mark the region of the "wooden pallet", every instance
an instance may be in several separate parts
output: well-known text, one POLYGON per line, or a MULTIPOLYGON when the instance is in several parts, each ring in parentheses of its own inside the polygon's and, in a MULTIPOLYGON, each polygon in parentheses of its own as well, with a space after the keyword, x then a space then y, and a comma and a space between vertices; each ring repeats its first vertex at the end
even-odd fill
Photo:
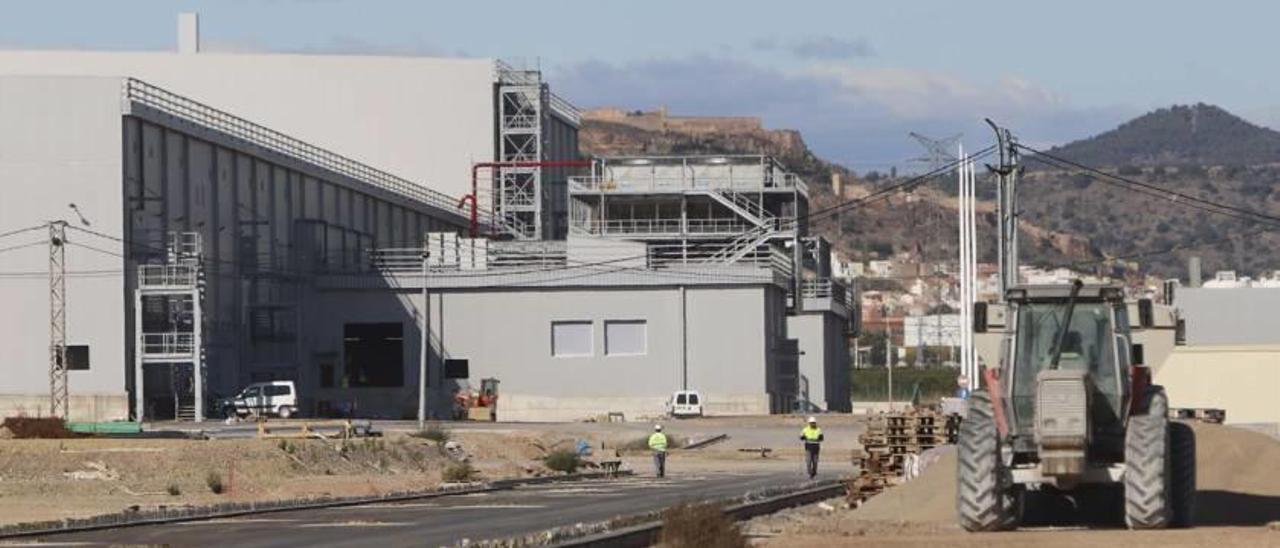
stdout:
POLYGON ((1208 423, 1221 424, 1225 421, 1225 416, 1226 412, 1224 409, 1210 408, 1171 408, 1169 411, 1169 418, 1174 419, 1191 420, 1208 423))

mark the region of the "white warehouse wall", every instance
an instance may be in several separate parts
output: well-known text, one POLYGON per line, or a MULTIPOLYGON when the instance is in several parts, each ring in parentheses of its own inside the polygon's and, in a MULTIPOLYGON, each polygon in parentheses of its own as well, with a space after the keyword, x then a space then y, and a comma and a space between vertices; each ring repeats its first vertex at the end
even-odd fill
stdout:
MULTIPOLYGON (((119 78, 0 78, 0 207, 0 233, 59 219, 77 219, 67 204, 73 201, 92 224, 89 229, 119 235, 124 225, 121 182, 122 123, 119 78)), ((119 243, 67 230, 68 241, 101 249, 96 251, 73 245, 66 246, 67 290, 67 344, 90 346, 90 370, 69 372, 72 420, 118 420, 127 417, 124 354, 128 334, 123 320, 125 299, 120 257, 123 250, 119 243)), ((44 244, 0 252, 0 383, 0 416, 22 413, 33 415, 49 413, 49 317, 48 246, 44 244)), ((48 240, 44 229, 0 239, 0 248, 48 240)))
POLYGON ((453 196, 470 193, 470 163, 494 159, 495 130, 493 89, 494 60, 478 59, 334 55, 62 51, 0 51, 0 75, 68 75, 136 77, 172 91, 453 196))
MULTIPOLYGON (((800 375, 807 381, 809 402, 828 412, 851 412, 851 383, 849 367, 849 346, 844 327, 846 320, 833 313, 807 313, 787 317, 787 330, 789 337, 798 340, 801 353, 798 366, 800 375)), ((800 383, 800 391, 804 392, 804 382, 800 383)))
MULTIPOLYGON (((455 382, 441 379, 439 356, 469 359, 470 386, 478 389, 481 378, 500 379, 499 419, 516 421, 575 420, 621 411, 629 420, 664 413, 666 399, 682 385, 679 289, 673 288, 590 288, 432 291, 430 311, 435 350, 429 392, 436 417, 446 414, 455 382), (645 355, 611 356, 605 354, 605 320, 645 320, 647 336, 645 355), (552 321, 592 321, 593 331, 592 356, 554 357, 551 350, 552 321)), ((766 385, 768 357, 765 287, 691 287, 686 290, 690 388, 701 390, 710 414, 769 414, 770 400, 766 385)), ((360 398, 363 411, 372 412, 372 404, 391 406, 377 414, 399 416, 416 404, 420 294, 402 291, 322 291, 312 305, 312 346, 341 365, 343 323, 353 321, 406 321, 404 389, 349 389, 317 392, 318 397, 360 398)))

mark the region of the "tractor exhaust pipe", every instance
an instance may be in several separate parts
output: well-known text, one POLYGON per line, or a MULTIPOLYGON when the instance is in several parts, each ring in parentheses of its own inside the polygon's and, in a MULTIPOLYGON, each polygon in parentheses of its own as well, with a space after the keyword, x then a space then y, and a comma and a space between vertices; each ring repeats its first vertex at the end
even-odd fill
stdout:
POLYGON ((1056 370, 1059 368, 1059 363, 1064 347, 1066 338, 1069 332, 1069 328, 1078 296, 1083 286, 1082 281, 1078 278, 1072 281, 1072 287, 1068 299, 1064 320, 1057 337, 1052 358, 1049 369, 1056 370))

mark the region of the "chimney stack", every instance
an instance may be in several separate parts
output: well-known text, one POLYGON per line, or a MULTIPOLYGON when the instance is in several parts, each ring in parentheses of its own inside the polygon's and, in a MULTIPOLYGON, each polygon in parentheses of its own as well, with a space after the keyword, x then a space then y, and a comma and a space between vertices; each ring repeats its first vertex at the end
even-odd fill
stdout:
POLYGON ((194 54, 199 52, 200 43, 199 34, 198 13, 180 13, 178 17, 178 52, 182 54, 194 54))
POLYGON ((1188 261, 1188 286, 1192 288, 1197 288, 1201 287, 1202 280, 1201 275, 1201 261, 1199 256, 1191 256, 1188 261))

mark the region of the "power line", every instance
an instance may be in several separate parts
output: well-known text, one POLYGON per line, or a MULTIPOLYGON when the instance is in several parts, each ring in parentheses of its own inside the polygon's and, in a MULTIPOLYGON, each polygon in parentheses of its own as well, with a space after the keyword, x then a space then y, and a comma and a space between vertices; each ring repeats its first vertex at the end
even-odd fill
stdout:
MULTIPOLYGON (((48 242, 44 240, 33 242, 24 244, 16 245, 3 248, 0 248, 0 253, 32 247, 39 246, 43 246, 48 244, 48 242)), ((44 274, 47 275, 47 272, 44 274)))
MULTIPOLYGON (((797 223, 801 217, 811 222, 827 217, 831 217, 847 208, 858 207, 901 191, 909 190, 922 185, 941 175, 945 175, 953 171, 962 163, 959 159, 936 169, 878 190, 869 195, 844 201, 831 206, 810 212, 804 216, 797 218, 797 223)), ((996 146, 989 146, 974 153, 969 159, 975 161, 989 155, 995 151, 996 146)))
POLYGON ((32 231, 44 229, 49 225, 45 224, 36 225, 9 231, 8 232, 0 233, 0 238, 2 238, 27 232, 32 231))
POLYGON ((1194 208, 1207 212, 1231 217, 1251 223, 1265 222, 1280 226, 1280 217, 1250 209, 1210 200, 1107 172, 1097 168, 1069 160, 1020 144, 1015 145, 1034 154, 1031 158, 1051 166, 1060 167, 1065 166, 1081 170, 1093 175, 1095 179, 1108 183, 1115 182, 1134 190, 1150 196, 1166 198, 1171 204, 1194 208))

